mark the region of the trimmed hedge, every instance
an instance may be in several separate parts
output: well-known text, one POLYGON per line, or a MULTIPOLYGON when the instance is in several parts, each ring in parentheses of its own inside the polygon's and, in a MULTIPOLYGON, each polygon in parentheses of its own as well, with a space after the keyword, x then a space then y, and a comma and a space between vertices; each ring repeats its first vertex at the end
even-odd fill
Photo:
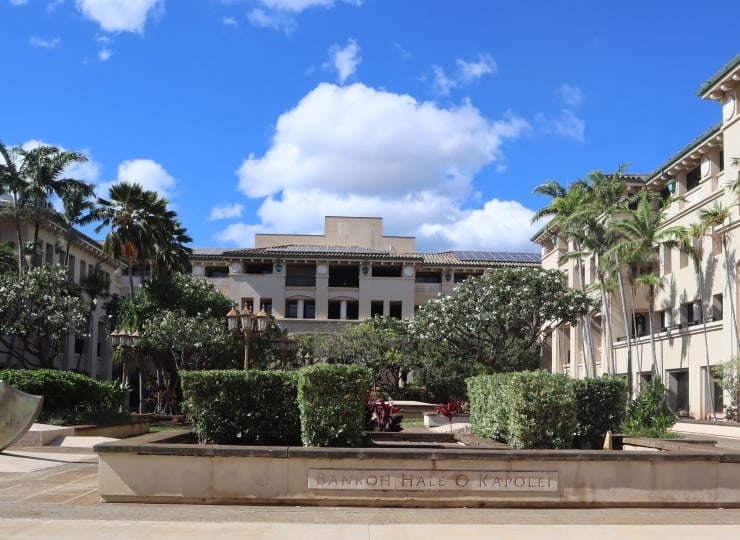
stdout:
POLYGON ((576 402, 572 379, 564 374, 556 374, 546 371, 516 372, 509 380, 508 393, 510 438, 509 443, 512 447, 519 449, 539 448, 544 449, 556 449, 571 448, 576 427, 576 402))
POLYGON ((208 371, 184 371, 180 373, 184 398, 185 409, 192 422, 199 441, 220 444, 262 445, 297 444, 300 440, 300 419, 297 401, 297 372, 280 371, 234 370, 212 370, 208 371))
POLYGON ((298 376, 298 397, 301 425, 301 438, 304 446, 337 447, 357 447, 362 445, 367 393, 371 383, 372 373, 368 367, 354 364, 346 365, 318 364, 301 369, 298 376))
POLYGON ((118 411, 126 396, 126 389, 119 384, 107 381, 98 381, 80 373, 47 369, 28 370, 24 369, 0 369, 0 378, 12 386, 24 392, 45 397, 39 419, 41 421, 56 420, 68 417, 73 418, 80 413, 93 413, 118 411))
POLYGON ((607 431, 618 432, 626 417, 627 383, 623 377, 606 374, 600 377, 573 380, 577 406, 577 427, 575 435, 575 441, 577 445, 590 446, 594 448, 601 448, 603 444, 603 439, 607 431))
POLYGON ((470 407, 470 419, 472 431, 480 436, 506 442, 509 438, 509 421, 507 409, 507 400, 506 393, 511 373, 499 373, 497 374, 472 377, 466 380, 470 407))
POLYGON ((473 432, 479 435, 504 441, 517 449, 554 449, 571 447, 577 424, 575 392, 573 382, 568 376, 544 371, 527 371, 474 377, 467 380, 470 399, 471 425, 473 432))

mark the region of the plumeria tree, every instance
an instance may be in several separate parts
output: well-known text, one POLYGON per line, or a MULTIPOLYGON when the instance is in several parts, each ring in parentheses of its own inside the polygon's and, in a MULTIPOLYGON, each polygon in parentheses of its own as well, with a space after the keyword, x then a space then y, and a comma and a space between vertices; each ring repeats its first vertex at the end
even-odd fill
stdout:
POLYGON ((79 294, 67 280, 67 269, 63 267, 45 265, 19 275, 12 273, 0 273, 0 343, 6 354, 24 368, 53 368, 55 359, 63 352, 63 346, 68 336, 84 326, 86 315, 82 299, 79 294))
POLYGON ((569 288, 561 271, 538 268, 490 270, 481 276, 468 278, 450 296, 440 296, 421 307, 412 321, 412 332, 421 343, 424 364, 421 371, 436 366, 449 366, 449 377, 459 379, 460 388, 464 388, 464 378, 479 372, 503 372, 537 368, 539 364, 541 347, 556 328, 565 323, 574 324, 593 307, 593 302, 585 292, 569 288))

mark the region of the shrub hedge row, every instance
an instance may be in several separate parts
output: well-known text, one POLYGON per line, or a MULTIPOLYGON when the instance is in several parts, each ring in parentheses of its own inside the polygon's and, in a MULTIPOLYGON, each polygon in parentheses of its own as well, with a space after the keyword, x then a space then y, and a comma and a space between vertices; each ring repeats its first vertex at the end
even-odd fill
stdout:
POLYGON ((534 371, 480 376, 467 379, 472 431, 478 435, 506 442, 515 448, 570 448, 575 444, 585 443, 598 444, 606 431, 617 431, 624 419, 626 402, 626 386, 622 377, 610 376, 581 380, 574 380, 563 374, 555 374, 545 371, 534 371))
POLYGON ((212 442, 218 444, 260 445, 265 444, 298 444, 300 440, 300 419, 297 398, 297 373, 287 371, 227 370, 185 371, 180 372, 184 398, 184 409, 193 422, 193 428, 201 442, 212 442))
POLYGON ((73 419, 83 413, 117 412, 124 402, 127 391, 120 383, 108 381, 98 381, 85 375, 69 371, 61 371, 49 369, 0 369, 0 380, 4 380, 10 385, 26 393, 43 396, 44 400, 39 420, 44 422, 68 419, 73 419))
POLYGON ((371 372, 366 366, 318 364, 296 372, 274 371, 238 371, 234 370, 181 372, 186 412, 192 420, 199 440, 223 444, 266 445, 302 443, 307 446, 361 446, 365 418, 366 394, 371 382, 371 372))

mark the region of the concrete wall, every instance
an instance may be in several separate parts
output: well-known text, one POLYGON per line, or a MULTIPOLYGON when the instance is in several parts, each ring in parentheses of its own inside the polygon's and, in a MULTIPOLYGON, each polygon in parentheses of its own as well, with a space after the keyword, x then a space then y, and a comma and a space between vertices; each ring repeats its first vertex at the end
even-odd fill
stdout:
POLYGON ((364 448, 358 449, 230 446, 156 443, 154 435, 95 446, 100 458, 99 490, 104 502, 355 505, 370 506, 453 507, 481 506, 554 507, 619 506, 740 507, 740 454, 729 454, 705 446, 674 451, 532 451, 420 448, 364 448))

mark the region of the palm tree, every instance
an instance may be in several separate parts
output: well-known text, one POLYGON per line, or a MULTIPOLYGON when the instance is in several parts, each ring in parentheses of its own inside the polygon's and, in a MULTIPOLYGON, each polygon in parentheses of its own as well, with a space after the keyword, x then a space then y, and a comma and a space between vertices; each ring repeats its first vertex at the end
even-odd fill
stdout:
POLYGON ((64 198, 65 194, 72 190, 90 191, 92 188, 84 181, 62 176, 70 165, 87 162, 88 158, 84 154, 73 151, 63 151, 54 146, 43 145, 29 150, 18 148, 17 153, 21 160, 20 166, 18 171, 22 182, 18 187, 18 202, 21 207, 25 207, 34 224, 33 247, 30 266, 35 267, 37 263, 40 224, 42 220, 54 214, 52 204, 54 197, 64 198))
MULTIPOLYGON (((110 297, 110 274, 102 269, 99 263, 92 266, 90 266, 85 276, 80 280, 80 288, 82 292, 86 294, 89 299, 89 305, 87 317, 89 338, 88 343, 88 351, 90 366, 92 365, 94 345, 92 341, 94 321, 93 316, 98 303, 98 299, 106 299, 110 297)), ((76 369, 80 368, 81 355, 78 357, 76 369)))
POLYGON ((734 296, 732 287, 734 279, 732 272, 732 265, 729 254, 729 235, 724 225, 730 222, 731 218, 731 208, 723 205, 719 201, 715 201, 713 205, 709 208, 700 210, 699 216, 702 223, 706 230, 711 230, 720 237, 726 274, 726 286, 728 290, 728 297, 730 301, 731 325, 731 332, 734 336, 732 347, 736 347, 735 352, 736 357, 740 352, 740 336, 738 330, 735 309, 734 296))
MULTIPOLYGON (((664 246, 668 249, 678 247, 681 238, 686 236, 685 228, 681 226, 664 227, 667 215, 666 210, 675 199, 669 198, 660 205, 653 205, 659 200, 657 192, 643 191, 638 195, 635 208, 626 217, 614 219, 610 226, 620 235, 620 243, 610 250, 609 256, 617 258, 632 266, 641 265, 654 266, 657 262, 657 247, 664 246)), ((648 272, 640 275, 637 279, 637 283, 648 287, 649 311, 649 330, 652 359, 652 370, 654 375, 658 374, 657 357, 653 326, 655 292, 660 280, 657 272, 648 272)))
MULTIPOLYGON (((699 297, 701 305, 701 315, 703 331, 705 350, 706 373, 708 392, 710 403, 714 404, 714 387, 710 362, 710 357, 706 319, 707 309, 705 299, 706 280, 702 264, 704 253, 702 242, 708 228, 707 223, 703 222, 690 224, 686 231, 686 235, 681 241, 680 246, 680 250, 691 258, 698 279, 699 291, 699 297)), ((713 408, 712 404, 712 418, 716 420, 713 408)))
POLYGON ((172 223, 174 213, 167 210, 167 200, 159 198, 156 192, 146 190, 138 183, 121 182, 110 187, 108 199, 99 198, 95 219, 101 223, 94 231, 99 232, 108 226, 110 229, 103 243, 103 252, 110 256, 124 258, 127 263, 130 293, 132 297, 134 293, 133 274, 134 263, 154 254, 157 243, 164 243, 170 232, 175 228, 172 223))
POLYGON ((95 202, 93 198, 94 192, 94 186, 86 184, 83 186, 76 186, 72 187, 62 195, 62 199, 63 211, 60 216, 65 222, 65 232, 64 236, 65 246, 65 255, 64 266, 69 265, 70 247, 72 241, 78 235, 76 227, 87 225, 93 222, 95 217, 95 202))
POLYGON ((18 157, 19 147, 8 148, 0 140, 0 157, 2 157, 2 163, 0 163, 0 195, 10 195, 10 204, 6 211, 5 205, 0 205, 0 214, 7 212, 11 214, 14 220, 16 232, 16 242, 18 271, 19 277, 23 270, 23 265, 24 257, 23 248, 24 244, 21 231, 21 223, 22 211, 19 199, 19 195, 22 191, 24 183, 18 168, 19 157, 18 157))
MULTIPOLYGON (((584 237, 586 209, 589 202, 589 186, 582 180, 578 180, 566 188, 554 180, 548 180, 534 189, 534 193, 550 196, 552 200, 549 205, 538 210, 531 219, 532 223, 544 218, 551 218, 551 225, 563 236, 571 241, 573 245, 573 251, 577 254, 581 253, 580 245, 584 237)), ((587 376, 596 374, 595 358, 593 340, 591 332, 591 322, 589 314, 583 314, 582 319, 582 335, 585 371, 587 376)), ((578 287, 585 292, 585 276, 581 256, 575 255, 578 278, 578 287)))

